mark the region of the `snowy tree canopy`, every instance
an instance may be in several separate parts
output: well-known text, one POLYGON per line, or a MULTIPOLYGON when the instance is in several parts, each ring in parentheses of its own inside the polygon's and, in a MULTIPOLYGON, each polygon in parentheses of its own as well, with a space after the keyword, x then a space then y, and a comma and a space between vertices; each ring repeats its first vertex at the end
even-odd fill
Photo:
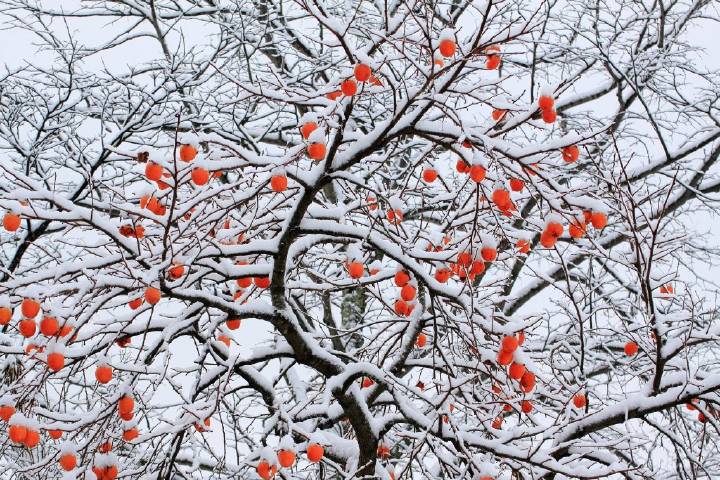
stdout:
POLYGON ((703 0, 75 0, 0 0, 0 21, 35 52, 0 73, 0 479, 470 479, 720 479, 720 326, 717 320, 717 242, 714 234, 720 187, 720 79, 690 35, 697 28, 717 28, 718 4, 703 0))

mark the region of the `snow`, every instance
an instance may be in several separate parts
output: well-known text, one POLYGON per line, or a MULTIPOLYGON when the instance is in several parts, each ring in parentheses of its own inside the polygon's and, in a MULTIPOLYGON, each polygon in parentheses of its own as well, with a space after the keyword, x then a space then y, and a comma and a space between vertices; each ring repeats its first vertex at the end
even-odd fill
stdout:
POLYGON ((683 470, 720 472, 716 464, 717 338, 713 267, 717 262, 712 220, 687 221, 715 208, 717 184, 712 156, 720 132, 712 118, 715 75, 696 69, 692 47, 674 32, 691 7, 674 3, 663 13, 668 34, 658 46, 658 18, 627 2, 618 17, 601 5, 597 29, 581 1, 565 0, 548 11, 539 0, 501 5, 480 1, 435 6, 389 1, 265 5, 220 1, 211 6, 176 4, 85 6, 70 0, 62 8, 40 5, 45 24, 34 20, 23 29, 47 29, 34 39, 45 48, 2 77, 4 118, 0 118, 0 211, 17 211, 24 220, 18 233, 0 231, 0 303, 15 310, 0 336, 4 385, 0 387, 0 405, 13 404, 21 411, 10 419, 65 430, 64 442, 45 442, 36 452, 12 447, 0 462, 0 480, 17 474, 57 477, 56 454, 73 449, 90 465, 119 465, 121 476, 146 478, 163 473, 171 454, 176 475, 197 480, 253 477, 260 458, 275 463, 279 447, 297 450, 299 465, 278 477, 314 478, 319 470, 302 455, 309 441, 326 447, 322 473, 332 478, 357 478, 363 442, 390 444, 398 455, 374 462, 372 476, 413 478, 545 478, 670 478, 683 470), (17 326, 22 297, 38 298, 44 311, 74 328, 67 338, 21 337, 17 326), (553 250, 534 243, 549 221, 567 224, 586 210, 608 214, 609 225, 575 241, 565 234, 553 250), (496 361, 501 337, 523 330, 527 338, 512 358, 537 375, 537 387, 527 395, 496 361), (354 98, 327 99, 360 61, 371 66, 383 86, 362 85, 354 98), (499 257, 474 278, 461 279, 455 261, 460 250, 478 255, 481 247, 497 248, 499 257), (407 270, 418 295, 412 314, 402 318, 393 312, 396 271, 407 270), (488 198, 511 177, 525 181, 524 191, 510 193, 518 211, 506 218, 488 198), (111 455, 96 454, 99 443, 136 424, 143 435, 111 455), (169 170, 165 191, 145 179, 140 151, 169 170), (561 117, 551 126, 537 118, 537 94, 553 95, 561 117), (454 168, 458 158, 487 168, 487 179, 477 185, 454 168), (432 61, 441 39, 457 39, 459 53, 439 68, 432 61), (223 174, 202 188, 187 184, 189 172, 198 165, 223 174), (136 416, 129 422, 118 421, 116 403, 123 393, 136 398, 136 416), (502 48, 503 67, 489 72, 476 46, 502 48), (160 304, 128 308, 150 284, 163 290, 160 304), (176 138, 200 150, 192 164, 173 159, 176 138), (140 195, 154 194, 168 209, 161 217, 139 206, 140 195), (78 38, 83 52, 69 66, 70 42, 47 45, 52 36, 78 38), (42 360, 55 350, 67 355, 67 367, 50 373, 42 360), (305 147, 319 141, 328 147, 327 161, 310 161, 305 147), (113 367, 113 382, 97 384, 93 369, 104 361, 113 367), (569 144, 582 146, 579 162, 565 165, 560 151, 569 144), (278 173, 290 177, 290 189, 277 195, 267 184, 278 173), (362 279, 350 279, 344 263, 359 260, 367 266, 362 279), (145 228, 143 240, 124 236, 118 229, 132 222, 145 228), (588 392, 588 410, 572 408, 573 393, 588 392), (429 185, 419 177, 427 165, 437 169, 440 179, 429 185), (321 125, 305 142, 298 128, 311 120, 321 125), (440 265, 457 270, 445 284, 434 279, 440 265), (126 58, 118 53, 140 39, 149 45, 126 58), (622 346, 631 338, 641 346, 637 356, 625 357, 622 346), (272 278, 270 288, 242 284, 261 275, 272 278), (181 278, 170 279, 167 270, 177 262, 187 267, 181 278), (528 255, 516 254, 519 237, 533 244, 528 255), (500 123, 489 119, 493 107, 509 110, 500 123), (210 416, 212 427, 200 433, 192 425, 210 416), (699 397, 698 411, 687 412, 681 404, 699 397), (403 222, 388 222, 388 210, 403 212, 403 222), (531 415, 519 411, 522 399, 534 401, 531 415), (421 330, 429 340, 423 349, 414 345, 421 330), (228 318, 243 320, 237 331, 228 329, 228 318), (668 282, 675 286, 672 296, 658 292, 668 282), (41 56, 53 59, 46 68, 35 68, 41 56), (348 405, 360 416, 345 423, 348 405), (375 379, 372 388, 359 386, 363 377, 375 379), (656 138, 669 143, 670 160, 656 138), (630 80, 643 88, 636 100, 630 80), (367 426, 368 441, 353 426, 367 426), (684 85, 693 76, 702 88, 684 85), (502 429, 490 426, 501 415, 502 429))

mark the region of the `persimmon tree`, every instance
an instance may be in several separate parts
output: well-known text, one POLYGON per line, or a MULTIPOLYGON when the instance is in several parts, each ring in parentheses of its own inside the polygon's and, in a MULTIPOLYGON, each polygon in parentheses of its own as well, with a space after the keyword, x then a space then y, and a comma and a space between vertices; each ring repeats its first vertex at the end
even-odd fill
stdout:
POLYGON ((43 56, 5 70, 0 79, 0 263, 0 350, 3 356, 0 383, 0 478, 175 479, 289 478, 400 479, 718 478, 719 334, 712 267, 718 257, 707 219, 716 218, 720 145, 717 78, 686 33, 715 23, 713 2, 660 0, 450 1, 191 0, 48 2, 0 0, 4 25, 33 35, 43 56))

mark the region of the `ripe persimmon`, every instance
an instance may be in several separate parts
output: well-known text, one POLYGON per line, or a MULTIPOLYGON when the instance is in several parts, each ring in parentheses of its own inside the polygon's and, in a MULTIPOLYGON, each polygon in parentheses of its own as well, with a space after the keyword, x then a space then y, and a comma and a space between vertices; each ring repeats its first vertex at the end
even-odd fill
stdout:
POLYGON ((119 413, 119 417, 123 420, 126 421, 130 421, 132 420, 134 416, 134 412, 132 411, 128 412, 119 413))
POLYGON ((466 268, 470 266, 472 262, 472 256, 471 252, 467 251, 463 251, 458 254, 457 259, 457 264, 461 266, 466 268))
POLYGON ((562 156, 563 160, 567 163, 573 163, 577 161, 580 153, 579 149, 576 145, 573 145, 562 148, 562 156))
POLYGON ((423 180, 427 183, 432 183, 437 179, 438 175, 437 170, 431 167, 428 167, 423 170, 422 175, 423 180))
POLYGON ((401 288, 401 297, 404 301, 409 302, 415 299, 416 295, 416 288, 410 284, 408 283, 401 288))
POLYGON ((135 403, 133 397, 127 395, 123 395, 118 401, 117 409, 120 414, 126 414, 134 412, 135 403))
POLYGON ((326 149, 325 144, 321 143, 311 143, 307 148, 307 153, 310 158, 314 160, 319 161, 324 159, 326 154, 326 149))
POLYGON ((161 293, 159 289, 152 287, 147 287, 144 294, 144 299, 151 305, 156 305, 160 301, 161 297, 161 293))
POLYGON ((6 307, 0 307, 0 326, 7 325, 11 319, 12 317, 12 311, 10 308, 6 307))
POLYGON ((179 151, 180 159, 185 162, 190 162, 195 159, 197 153, 197 149, 192 145, 188 144, 184 144, 180 146, 179 151))
POLYGON ((135 426, 131 428, 123 431, 122 437, 125 442, 130 442, 138 437, 139 435, 138 429, 135 426))
POLYGON ((270 184, 273 191, 278 193, 282 192, 286 190, 288 185, 288 181, 287 176, 279 174, 271 177, 270 184))
POLYGON ((526 367, 522 364, 515 362, 513 362, 508 369, 508 373, 511 378, 515 380, 520 380, 525 373, 526 367))
POLYGON ((31 449, 37 446, 40 442, 40 436, 38 431, 27 427, 27 432, 25 437, 22 443, 26 448, 31 449))
POLYGON ((575 407, 575 408, 580 409, 585 407, 587 402, 586 396, 581 393, 575 394, 572 400, 575 407))
POLYGON ((53 352, 48 354, 47 358, 47 362, 48 366, 51 371, 56 372, 60 370, 64 367, 65 363, 65 358, 63 354, 58 352, 53 352))
POLYGON ((454 56, 457 50, 457 46, 454 40, 446 38, 440 41, 438 49, 440 53, 443 57, 448 58, 454 56))
POLYGON ((92 468, 93 473, 96 475, 97 480, 114 480, 117 478, 118 472, 117 466, 113 465, 102 467, 94 466, 92 468))
POLYGON ((61 438, 64 432, 62 430, 56 429, 47 430, 47 432, 51 439, 57 440, 61 438))
POLYGON ((481 260, 474 260, 471 265, 470 269, 470 273, 473 275, 480 275, 484 272, 486 268, 485 266, 485 262, 481 260))
POLYGON ((486 173, 486 169, 482 165, 476 164, 470 167, 469 172, 470 177, 473 182, 478 183, 485 179, 486 173))
POLYGON ((394 306, 394 310, 397 315, 402 316, 408 316, 410 312, 410 309, 408 303, 401 299, 397 299, 395 302, 394 306))
POLYGON ((351 262, 347 264, 347 269, 350 277, 354 279, 358 279, 362 277, 364 273, 364 264, 360 262, 351 262))
POLYGON ((140 307, 144 301, 143 297, 139 297, 129 301, 128 304, 129 307, 134 310, 140 307))
POLYGON ((152 212, 159 215, 162 210, 163 205, 160 202, 155 196, 151 196, 145 203, 145 207, 143 208, 146 208, 152 212))
POLYGON ((491 199, 499 209, 504 209, 511 203, 510 194, 508 191, 503 188, 497 188, 493 191, 491 199))
POLYGON ((399 209, 391 209, 386 213, 386 217, 388 221, 394 224, 398 224, 398 223, 402 222, 404 216, 403 215, 402 211, 399 209))
POLYGON ((427 341, 427 337, 424 333, 420 332, 417 337, 416 340, 415 345, 419 348, 424 348, 426 345, 427 341))
POLYGON ((496 45, 491 45, 485 49, 486 59, 486 68, 489 70, 494 70, 500 67, 501 61, 501 56, 499 55, 500 47, 496 45))
POLYGON ((484 261, 487 262, 493 262, 497 257, 497 249, 494 247, 487 246, 481 248, 481 255, 484 261))
POLYGON ((553 248, 557 242, 557 238, 546 230, 544 231, 543 231, 540 237, 540 242, 543 247, 548 248, 553 248))
POLYGON ((113 370, 109 365, 105 364, 101 364, 96 367, 95 372, 95 377, 98 382, 102 384, 107 384, 112 380, 113 374, 113 370))
POLYGON ((181 278, 184 274, 185 273, 185 269, 184 265, 178 264, 179 265, 174 265, 168 269, 168 277, 173 280, 177 280, 181 278))
POLYGON ((133 236, 134 230, 132 226, 127 224, 125 225, 121 225, 118 230, 121 235, 126 237, 130 237, 133 236))
POLYGON ((637 343, 633 341, 629 341, 625 344, 624 348, 624 351, 627 356, 633 356, 637 354, 639 349, 639 347, 637 343))
POLYGON ((536 384, 536 375, 526 369, 525 373, 522 376, 520 380, 521 389, 526 393, 528 393, 533 390, 536 384))
POLYGON ((154 197, 155 196, 146 195, 142 195, 139 201, 139 204, 140 208, 146 208, 152 197, 153 199, 154 197))
POLYGON ((557 113, 556 111, 551 109, 552 110, 543 110, 541 115, 544 122, 548 124, 551 124, 555 122, 557 118, 557 113))
POLYGON ((306 452, 308 460, 313 463, 317 463, 321 461, 324 455, 324 448, 320 445, 316 443, 310 443, 307 448, 306 452))
POLYGON ((470 167, 467 163, 463 158, 458 158, 457 162, 456 163, 456 170, 460 173, 468 173, 470 169, 470 167))
POLYGON ((56 318, 51 316, 44 316, 40 323, 40 332, 44 335, 50 337, 55 336, 59 331, 59 324, 56 318))
POLYGON ((498 354, 496 359, 499 365, 506 366, 511 364, 513 360, 513 352, 506 351, 504 350, 500 350, 498 354))
POLYGON ((525 185, 524 181, 521 180, 516 178, 511 178, 509 182, 510 187, 512 191, 519 192, 523 190, 525 185))
POLYGON ((576 239, 581 238, 586 234, 586 226, 585 222, 577 219, 571 221, 569 227, 569 233, 571 237, 576 239))
POLYGON ((533 406, 531 401, 527 400, 522 400, 521 403, 521 411, 526 414, 530 413, 533 409, 533 406))
POLYGON ((29 319, 34 318, 37 316, 40 310, 40 304, 36 300, 29 298, 23 298, 21 305, 21 312, 24 317, 29 319))
POLYGON ((519 253, 525 254, 529 253, 530 249, 530 245, 528 241, 523 239, 519 239, 516 243, 515 245, 518 249, 519 253))
POLYGON ((35 321, 31 319, 25 318, 18 323, 18 328, 20 332, 23 336, 27 338, 31 337, 36 334, 37 326, 35 321))
POLYGON ((109 440, 100 445, 97 450, 101 453, 108 453, 112 451, 112 442, 109 440))
POLYGON ((0 405, 0 418, 7 423, 15 412, 16 411, 14 406, 5 404, 7 405, 0 405))
POLYGON ((410 275, 404 270, 399 270, 395 273, 394 280, 394 281, 397 287, 404 287, 410 280, 410 275))
POLYGON ((271 465, 265 460, 261 460, 258 464, 256 468, 257 474, 264 480, 269 480, 275 476, 277 472, 277 465, 271 465))
POLYGON ((145 171, 145 175, 148 180, 155 181, 161 180, 163 172, 163 167, 156 163, 149 161, 146 166, 145 171))
POLYGON ((14 232, 18 230, 20 226, 21 222, 20 216, 15 214, 11 212, 6 212, 3 218, 3 226, 7 232, 14 232))
POLYGON ((105 467, 103 475, 103 480, 114 480, 116 479, 118 474, 118 470, 117 466, 113 465, 112 465, 105 467))
POLYGON ((446 283, 449 279, 452 274, 451 270, 447 268, 440 268, 435 271, 434 278, 440 283, 446 283))
POLYGON ((294 464, 296 459, 296 455, 294 451, 285 449, 279 450, 277 455, 278 461, 281 467, 286 468, 292 467, 294 464))
POLYGON ((544 94, 545 95, 540 95, 538 99, 538 108, 541 110, 552 110, 554 107, 554 99, 552 96, 544 94))
POLYGON ((231 330, 237 330, 241 325, 241 319, 237 318, 232 318, 234 319, 227 319, 225 323, 226 326, 231 330))
POLYGON ((493 70, 497 69, 500 65, 501 61, 501 57, 498 55, 491 55, 487 57, 486 64, 486 68, 489 70, 493 70))
POLYGON ((372 70, 368 65, 360 63, 361 64, 356 65, 354 69, 354 75, 357 81, 362 82, 368 81, 372 74, 372 70))
POLYGON ((556 238, 558 238, 563 234, 564 228, 561 224, 555 221, 549 221, 544 230, 550 235, 556 238))
POLYGON ((202 167, 197 167, 192 169, 191 176, 192 181, 195 185, 200 186, 207 184, 209 180, 210 176, 209 171, 202 167))
POLYGON ((590 221, 595 229, 603 229, 607 224, 607 217, 605 213, 598 211, 593 211, 590 217, 590 221))
POLYGON ((9 426, 8 435, 11 441, 15 443, 23 443, 27 436, 28 430, 26 426, 21 424, 14 424, 9 426))
POLYGON ((326 98, 327 98, 330 100, 336 100, 340 97, 342 96, 342 92, 339 90, 335 90, 337 91, 333 91, 326 94, 326 98))
POLYGON ((374 380, 372 378, 368 377, 363 377, 363 379, 361 383, 362 388, 368 388, 374 384, 374 380))
POLYGON ((492 112, 491 116, 493 120, 497 122, 501 120, 505 115, 507 112, 507 110, 501 109, 494 109, 492 112))
POLYGON ((514 336, 510 335, 505 335, 502 340, 501 345, 502 350, 512 353, 516 351, 519 345, 518 339, 514 336))
POLYGON ((265 276, 258 276, 253 279, 254 283, 256 287, 261 289, 265 289, 269 287, 271 283, 271 278, 267 275, 263 275, 265 276))
POLYGON ((301 126, 301 134, 304 139, 308 139, 312 132, 316 130, 318 128, 318 124, 317 123, 313 121, 308 121, 310 122, 307 122, 301 126))
POLYGON ((75 469, 77 465, 77 459, 75 454, 71 453, 66 453, 59 458, 59 463, 62 469, 67 472, 71 471, 75 469))
POLYGON ((343 81, 341 85, 341 90, 344 95, 349 97, 354 96, 357 92, 357 84, 353 79, 348 79, 343 81))
POLYGON ((391 452, 391 448, 383 443, 378 444, 377 452, 377 456, 378 458, 382 458, 384 459, 389 457, 391 452))

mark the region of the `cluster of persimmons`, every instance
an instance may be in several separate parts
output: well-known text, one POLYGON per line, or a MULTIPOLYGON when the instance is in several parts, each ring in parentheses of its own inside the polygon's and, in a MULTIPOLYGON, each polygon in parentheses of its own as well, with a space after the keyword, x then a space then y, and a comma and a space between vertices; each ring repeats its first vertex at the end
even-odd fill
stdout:
MULTIPOLYGON (((23 298, 19 306, 18 332, 30 341, 26 351, 43 360, 51 372, 59 372, 65 367, 65 359, 61 339, 73 334, 73 325, 68 321, 62 321, 50 313, 41 314, 41 301, 35 298, 23 298), (52 342, 35 340, 38 329, 41 335, 52 342)), ((498 257, 498 246, 492 238, 486 238, 477 246, 456 243, 446 235, 439 244, 427 247, 437 253, 450 248, 459 250, 449 262, 438 263, 433 273, 435 279, 443 285, 455 277, 462 281, 475 281, 498 257)), ((522 362, 523 332, 500 338, 497 362, 525 394, 532 392, 536 384, 536 376, 522 362)), ((177 187, 180 182, 191 182, 197 188, 203 187, 223 172, 211 172, 201 166, 189 168, 189 178, 182 179, 151 159, 144 157, 146 179, 156 185, 159 191, 177 187)), ((15 444, 33 448, 40 442, 40 427, 15 409, 14 405, 6 403, 0 405, 0 418, 8 424, 8 436, 15 444)), ((398 293, 392 305, 394 313, 401 317, 409 317, 417 306, 418 282, 406 269, 398 268, 393 278, 398 293)), ((502 215, 510 217, 518 210, 512 196, 526 189, 526 180, 512 176, 503 183, 495 183, 487 200, 502 215)), ((361 85, 383 86, 383 82, 368 64, 360 63, 354 67, 353 77, 344 79, 337 90, 327 95, 332 100, 357 95, 361 85)), ((307 156, 314 161, 323 161, 328 153, 324 134, 318 121, 312 120, 298 125, 307 156)), ((599 210, 586 210, 568 222, 569 237, 578 239, 586 235, 589 225, 598 230, 605 228, 608 222, 607 214, 599 210)), ((256 467, 258 475, 266 480, 275 476, 280 468, 291 468, 296 462, 295 447, 280 448, 274 458, 261 458, 256 467)), ((109 442, 100 448, 92 468, 99 480, 113 480, 119 473, 109 442)), ((553 249, 566 230, 561 216, 548 215, 538 241, 543 248, 553 249)), ((480 163, 470 164, 460 157, 454 166, 459 175, 467 175, 471 184, 479 185, 486 180, 486 166, 480 163)), ((146 303, 153 306, 161 302, 162 294, 158 286, 146 285, 143 291, 127 303, 134 311, 146 303)), ((556 121, 555 100, 550 92, 539 95, 537 108, 543 121, 550 124, 556 121)), ((349 277, 357 281, 377 274, 379 269, 367 269, 362 258, 351 258, 345 265, 349 277)), ((441 38, 434 63, 439 67, 457 54, 457 45, 452 38, 441 38)), ((158 195, 146 194, 139 199, 139 206, 158 216, 164 216, 168 207, 158 195)), ((135 403, 131 394, 125 393, 117 399, 117 412, 122 421, 131 422, 135 414, 135 403)), ((237 278, 239 292, 254 285, 259 290, 267 289, 272 284, 269 275, 237 278)), ((284 170, 275 170, 269 178, 269 187, 273 192, 282 193, 288 189, 288 178, 284 170)), ((194 162, 200 145, 182 143, 177 146, 177 158, 186 164, 194 162)), ((487 70, 499 69, 501 62, 500 48, 494 45, 484 49, 487 70)), ((145 238, 145 228, 137 222, 120 225, 119 232, 123 237, 145 238)), ((99 363, 95 370, 95 379, 102 384, 109 384, 114 378, 113 368, 108 363, 99 363)), ((59 465, 63 470, 72 471, 78 466, 76 452, 66 448, 59 457, 59 465)), ((7 232, 17 232, 21 227, 21 215, 12 211, 4 213, 3 225, 7 232)), ((558 152, 564 162, 574 164, 580 157, 580 146, 568 145, 558 152)), ((323 460, 324 448, 318 443, 310 442, 305 451, 308 460, 315 463, 323 460)), ((391 226, 403 223, 405 211, 393 206, 384 215, 391 226)), ((421 179, 426 184, 432 184, 439 179, 438 168, 427 166, 421 170, 421 179)), ((175 263, 167 271, 168 279, 179 280, 186 274, 187 266, 175 263)), ((517 253, 528 255, 532 246, 532 239, 520 237, 515 244, 517 253)), ((122 439, 131 443, 140 436, 137 426, 129 426, 122 431, 122 439)), ((14 314, 10 306, 0 306, 0 326, 9 324, 14 314)), ((588 404, 584 393, 579 392, 572 399, 573 405, 580 410, 588 404)), ((623 349, 628 357, 636 355, 639 349, 638 344, 630 340, 623 349)), ((366 207, 372 211, 378 209, 378 199, 371 195, 366 197, 366 207)), ((533 403, 525 398, 519 406, 524 414, 532 412, 533 403)), ((507 117, 508 111, 495 109, 491 117, 498 122, 507 117)), ((427 346, 427 335, 421 332, 414 343, 421 349, 427 346)), ((240 319, 227 319, 227 329, 234 330, 240 328, 240 319)), ((47 430, 51 439, 59 440, 64 432, 57 430, 47 430)), ((382 458, 389 456, 389 447, 381 445, 377 455, 382 458)), ((528 175, 536 175, 538 166, 534 164, 523 168, 528 175)), ((201 433, 211 424, 206 418, 203 423, 194 427, 201 433)), ((373 385, 373 380, 365 376, 360 383, 365 388, 373 385)), ((493 428, 501 428, 503 418, 499 416, 492 422, 493 428)), ((661 293, 672 295, 672 285, 661 286, 661 293)), ((220 334, 218 340, 230 346, 230 337, 220 334)), ((129 337, 117 341, 122 348, 129 344, 129 337)), ((470 141, 463 141, 462 147, 474 148, 470 141)), ((500 394, 499 387, 492 387, 495 393, 500 394)), ((236 264, 246 264, 243 259, 236 264)))

